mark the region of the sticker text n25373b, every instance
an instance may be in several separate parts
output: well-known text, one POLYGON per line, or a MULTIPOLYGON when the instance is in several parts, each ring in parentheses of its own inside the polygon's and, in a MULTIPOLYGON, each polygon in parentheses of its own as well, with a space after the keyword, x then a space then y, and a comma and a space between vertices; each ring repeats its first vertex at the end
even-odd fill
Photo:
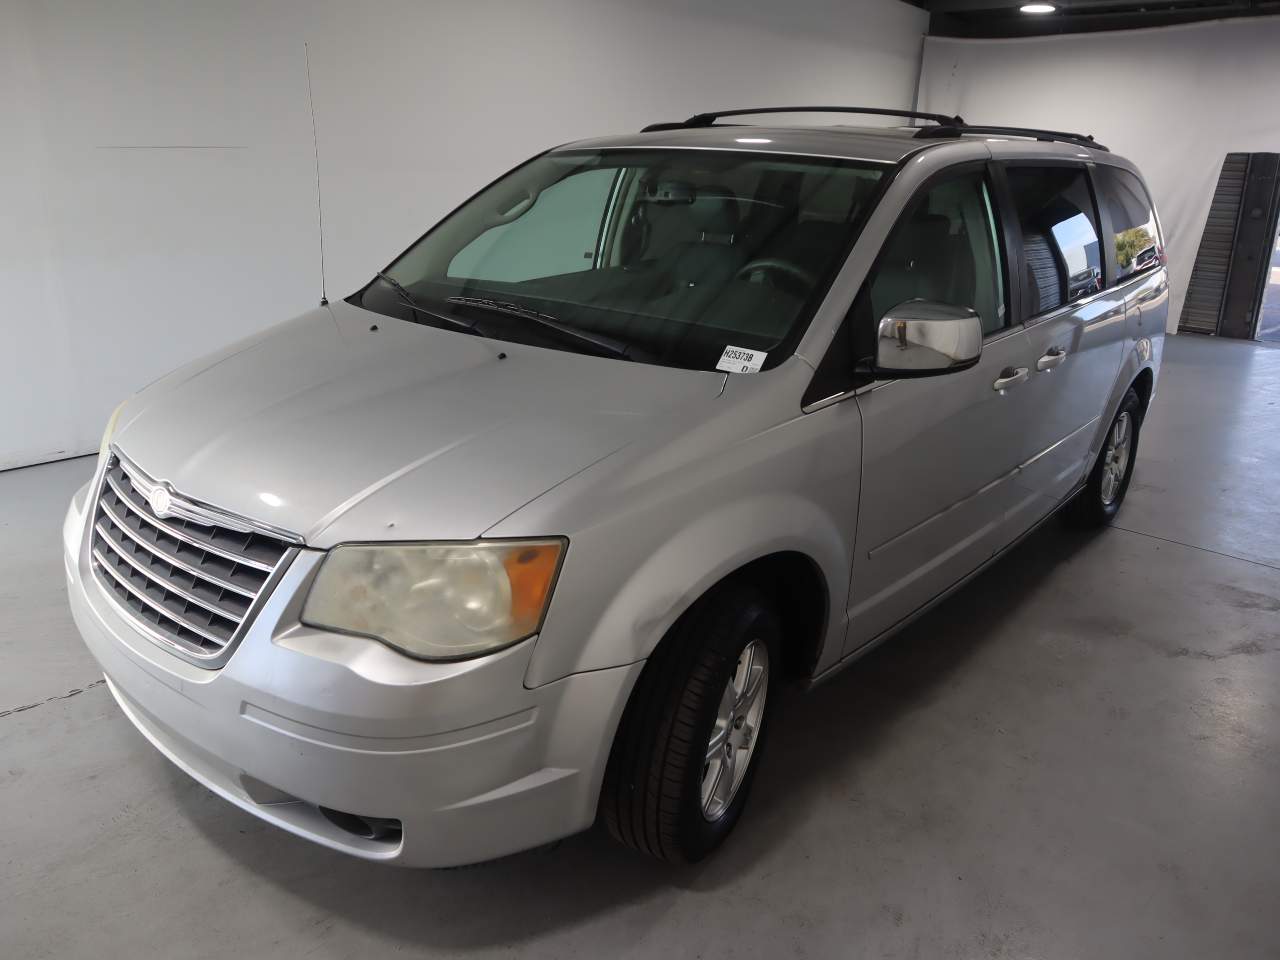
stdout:
POLYGON ((727 344, 716 366, 716 370, 733 373, 754 373, 760 370, 767 356, 767 351, 760 351, 728 345, 727 344))

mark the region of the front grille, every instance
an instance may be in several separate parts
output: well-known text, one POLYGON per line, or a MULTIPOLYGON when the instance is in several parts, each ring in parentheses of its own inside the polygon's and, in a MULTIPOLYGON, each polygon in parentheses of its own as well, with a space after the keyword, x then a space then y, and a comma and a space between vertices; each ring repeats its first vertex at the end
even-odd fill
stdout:
MULTIPOLYGON (((290 552, 290 542, 253 529, 249 521, 233 526, 201 522, 182 516, 157 517, 146 494, 156 485, 113 453, 109 457, 94 512, 91 545, 93 568, 103 588, 142 625, 197 661, 216 659, 237 639, 260 593, 290 552)), ((183 500, 181 513, 199 512, 200 508, 183 500)))

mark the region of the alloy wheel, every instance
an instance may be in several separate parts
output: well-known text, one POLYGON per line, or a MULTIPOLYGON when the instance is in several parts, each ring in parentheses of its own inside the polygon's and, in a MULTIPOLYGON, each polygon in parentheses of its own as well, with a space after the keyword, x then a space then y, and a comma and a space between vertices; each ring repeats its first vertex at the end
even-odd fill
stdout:
POLYGON ((748 643, 740 655, 736 665, 723 690, 713 729, 706 748, 701 789, 702 814, 707 821, 716 821, 728 810, 749 768, 759 736, 769 681, 769 656, 766 644, 756 638, 748 643))
POLYGON ((1118 416, 1109 434, 1104 454, 1100 490, 1103 504, 1109 506, 1116 500, 1126 475, 1130 457, 1132 436, 1132 415, 1126 410, 1118 416))

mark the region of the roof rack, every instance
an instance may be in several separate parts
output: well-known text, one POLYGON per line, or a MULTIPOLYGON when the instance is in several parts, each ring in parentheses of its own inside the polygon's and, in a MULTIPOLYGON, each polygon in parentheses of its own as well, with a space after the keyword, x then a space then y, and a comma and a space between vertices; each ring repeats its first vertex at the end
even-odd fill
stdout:
POLYGON ((961 123, 955 123, 921 128, 914 136, 919 139, 956 138, 966 134, 991 135, 1006 135, 1033 138, 1039 141, 1054 142, 1062 142, 1100 151, 1110 152, 1108 147, 1099 143, 1090 135, 1059 131, 1008 126, 969 125, 961 123))
POLYGON ((961 117, 919 111, 847 106, 785 106, 781 107, 747 108, 696 114, 684 121, 655 123, 644 127, 641 132, 711 127, 721 118, 780 113, 837 113, 886 116, 930 121, 935 125, 920 127, 914 136, 922 139, 957 138, 967 134, 988 135, 1006 135, 1033 138, 1040 141, 1062 142, 1100 151, 1110 152, 1107 147, 1099 143, 1090 135, 1033 128, 1005 126, 969 125, 961 117))
POLYGON ((841 106, 786 106, 782 107, 749 108, 696 114, 683 122, 668 122, 651 124, 643 128, 642 132, 691 128, 711 127, 719 119, 726 117, 782 113, 840 113, 887 116, 931 121, 941 126, 952 128, 965 126, 962 117, 906 110, 841 106))

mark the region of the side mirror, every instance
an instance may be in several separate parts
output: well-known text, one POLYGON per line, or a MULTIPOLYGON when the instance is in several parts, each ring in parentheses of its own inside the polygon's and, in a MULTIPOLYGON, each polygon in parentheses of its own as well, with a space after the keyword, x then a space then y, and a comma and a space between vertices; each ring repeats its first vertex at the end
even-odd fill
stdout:
POLYGON ((903 302, 890 310, 879 322, 876 352, 875 375, 887 378, 930 376, 961 371, 975 365, 981 357, 983 332, 980 318, 973 309, 916 299, 903 302))

